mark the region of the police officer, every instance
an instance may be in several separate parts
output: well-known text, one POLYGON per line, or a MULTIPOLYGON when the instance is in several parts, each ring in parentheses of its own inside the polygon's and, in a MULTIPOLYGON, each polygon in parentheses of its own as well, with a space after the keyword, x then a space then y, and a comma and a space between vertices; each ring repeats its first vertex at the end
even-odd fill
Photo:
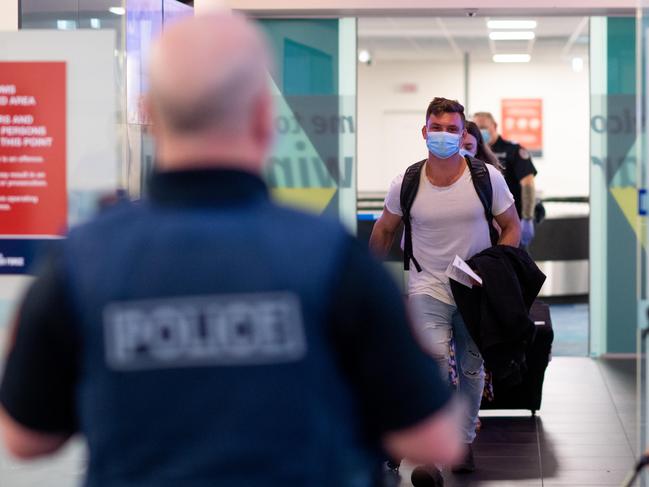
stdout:
POLYGON ((271 142, 272 104, 267 77, 268 51, 258 30, 241 17, 220 14, 183 20, 166 30, 152 55, 149 102, 157 142, 158 160, 147 200, 135 206, 124 202, 103 212, 97 219, 76 229, 50 257, 22 302, 0 391, 0 425, 7 448, 18 457, 30 458, 55 452, 75 433, 83 434, 90 450, 86 486, 371 486, 383 453, 427 463, 449 463, 461 457, 458 432, 448 392, 433 361, 418 347, 410 332, 402 300, 386 271, 338 224, 274 205, 260 176, 271 142))
POLYGON ((529 153, 525 148, 518 144, 504 139, 498 134, 497 125, 492 114, 488 112, 479 112, 474 114, 473 120, 481 130, 484 140, 488 144, 505 169, 505 178, 509 188, 515 199, 516 206, 521 222, 521 246, 528 247, 534 237, 535 184, 534 179, 537 173, 529 153))

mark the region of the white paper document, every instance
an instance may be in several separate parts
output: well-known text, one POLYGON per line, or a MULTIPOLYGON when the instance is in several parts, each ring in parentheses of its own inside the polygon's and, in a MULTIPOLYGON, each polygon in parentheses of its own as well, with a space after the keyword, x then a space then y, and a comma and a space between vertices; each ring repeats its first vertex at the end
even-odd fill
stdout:
POLYGON ((456 255, 455 259, 451 262, 446 271, 446 276, 472 289, 475 281, 481 285, 482 285, 482 280, 470 267, 463 259, 456 255))

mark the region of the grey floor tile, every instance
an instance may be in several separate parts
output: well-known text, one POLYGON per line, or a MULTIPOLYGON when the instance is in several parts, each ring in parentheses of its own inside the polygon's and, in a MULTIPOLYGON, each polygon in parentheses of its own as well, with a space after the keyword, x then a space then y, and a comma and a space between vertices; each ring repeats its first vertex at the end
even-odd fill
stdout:
POLYGON ((597 426, 592 424, 594 423, 609 422, 615 418, 608 414, 588 412, 583 413, 572 411, 547 411, 543 409, 539 413, 539 418, 543 423, 552 424, 575 423, 588 424, 594 431, 598 431, 597 426))
POLYGON ((591 432, 585 433, 563 432, 550 435, 541 435, 540 440, 542 445, 547 444, 557 444, 571 446, 587 446, 591 445, 598 446, 611 446, 615 447, 622 446, 628 446, 628 438, 626 434, 622 433, 612 433, 605 435, 598 433, 591 432))
MULTIPOLYGON (((567 484, 571 487, 594 487, 589 483, 557 483, 546 481, 543 482, 543 487, 566 487, 567 484)), ((620 483, 615 483, 613 484, 600 484, 596 487, 620 487, 620 483)))
POLYGON ((476 456, 476 464, 479 470, 481 471, 485 470, 506 472, 510 470, 515 471, 523 471, 535 477, 540 473, 540 460, 538 455, 522 457, 486 456, 476 456))
POLYGON ((543 487, 542 479, 521 479, 509 480, 499 479, 491 480, 465 477, 445 476, 445 482, 444 487, 543 487))
POLYGON ((633 452, 628 444, 615 446, 611 445, 581 445, 565 444, 558 442, 551 445, 545 444, 541 444, 541 455, 552 454, 558 458, 571 457, 612 457, 633 458, 633 452))
POLYGON ((558 459, 555 457, 552 464, 548 463, 547 457, 542 459, 542 467, 545 475, 550 476, 558 472, 573 470, 585 471, 590 470, 600 471, 605 470, 628 470, 632 468, 634 464, 634 460, 629 457, 565 457, 558 459))
POLYGON ((509 458, 516 457, 533 457, 538 454, 539 450, 537 442, 531 444, 485 443, 476 444, 474 448, 474 453, 476 457, 484 456, 491 457, 505 457, 509 458))
POLYGON ((492 433, 493 432, 518 433, 536 433, 537 429, 537 419, 530 416, 524 417, 487 417, 481 418, 483 431, 492 433))
POLYGON ((575 422, 573 423, 568 422, 560 423, 544 423, 543 427, 539 430, 539 434, 551 438, 567 433, 592 433, 593 431, 597 431, 604 435, 625 433, 623 427, 614 415, 600 424, 575 422))
POLYGON ((544 485, 552 484, 553 485, 569 485, 582 484, 595 486, 600 485, 620 485, 629 472, 625 470, 599 470, 601 471, 587 470, 583 471, 577 470, 570 470, 568 471, 561 471, 559 476, 544 476, 544 485))
POLYGON ((478 436, 478 443, 511 443, 515 444, 524 443, 532 443, 536 444, 538 436, 536 432, 515 432, 505 431, 502 429, 496 430, 492 430, 488 427, 482 429, 478 436))

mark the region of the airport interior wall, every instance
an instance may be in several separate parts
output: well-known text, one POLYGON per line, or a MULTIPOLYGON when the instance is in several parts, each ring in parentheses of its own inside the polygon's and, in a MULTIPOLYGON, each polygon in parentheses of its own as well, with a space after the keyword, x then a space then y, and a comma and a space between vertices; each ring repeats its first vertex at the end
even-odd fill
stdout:
POLYGON ((18 4, 17 0, 3 0, 0 4, 0 31, 10 31, 18 29, 18 4))
MULTIPOLYGON (((470 64, 468 112, 491 111, 499 122, 501 98, 541 98, 543 102, 543 156, 533 158, 538 171, 537 184, 544 197, 589 196, 589 154, 590 106, 588 65, 580 72, 573 71, 570 59, 558 59, 554 62, 533 62, 529 64, 506 65, 484 62, 470 64)), ((425 156, 425 146, 420 133, 427 104, 435 95, 456 99, 466 104, 463 61, 453 63, 377 61, 371 65, 360 64, 358 74, 358 191, 385 191, 393 177, 404 169, 411 163, 425 156), (417 91, 403 93, 404 88, 417 91)))

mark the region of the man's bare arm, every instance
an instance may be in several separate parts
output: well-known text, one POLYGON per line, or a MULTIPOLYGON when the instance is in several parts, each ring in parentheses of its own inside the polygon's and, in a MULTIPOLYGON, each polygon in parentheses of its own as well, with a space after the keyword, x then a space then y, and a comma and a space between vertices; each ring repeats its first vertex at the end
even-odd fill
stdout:
POLYGON ((534 176, 531 173, 520 180, 521 188, 521 199, 522 219, 534 219, 534 208, 536 203, 535 184, 534 176))
POLYGON ((520 222, 515 205, 513 203, 505 212, 497 216, 494 216, 494 218, 501 229, 501 235, 498 244, 501 245, 506 245, 514 247, 519 247, 521 236, 521 229, 520 222))
POLYGON ((381 216, 376 222, 373 228, 370 239, 369 246, 374 255, 382 259, 386 258, 394 240, 395 235, 401 221, 401 216, 389 212, 385 207, 381 216))

